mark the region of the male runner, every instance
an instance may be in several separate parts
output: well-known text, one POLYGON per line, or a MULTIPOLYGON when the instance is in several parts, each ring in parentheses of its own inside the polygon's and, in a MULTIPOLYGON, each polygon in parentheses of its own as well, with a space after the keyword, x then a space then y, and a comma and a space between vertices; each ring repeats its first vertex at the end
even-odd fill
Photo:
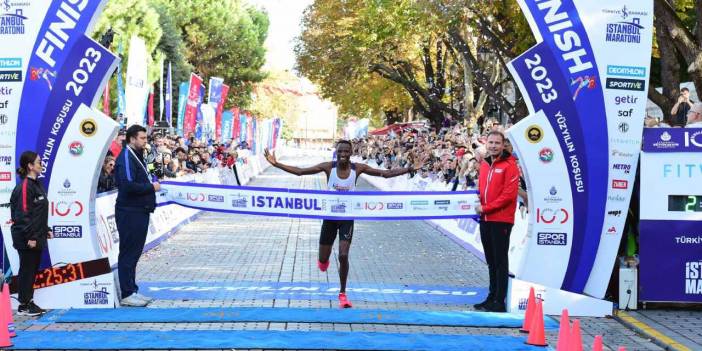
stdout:
MULTIPOLYGON (((264 154, 267 160, 275 167, 298 176, 316 174, 322 172, 326 174, 328 181, 328 189, 338 191, 355 191, 357 177, 363 174, 388 178, 399 176, 420 169, 424 162, 415 162, 412 167, 386 170, 376 169, 363 164, 350 162, 352 151, 352 144, 346 140, 339 140, 336 145, 337 161, 321 163, 315 166, 304 168, 286 165, 276 161, 275 154, 265 149, 264 154)), ((328 220, 324 219, 322 223, 321 233, 319 243, 318 266, 323 273, 328 267, 333 244, 338 233, 340 238, 339 245, 339 271, 340 283, 339 304, 340 308, 349 308, 353 306, 346 296, 346 285, 349 268, 349 253, 353 232, 354 220, 328 220)))

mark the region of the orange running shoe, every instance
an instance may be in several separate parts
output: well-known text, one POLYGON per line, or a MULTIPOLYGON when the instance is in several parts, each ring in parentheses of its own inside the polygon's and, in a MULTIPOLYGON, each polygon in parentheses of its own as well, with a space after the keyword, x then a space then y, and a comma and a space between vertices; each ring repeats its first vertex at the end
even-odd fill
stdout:
POLYGON ((338 297, 339 299, 339 304, 340 308, 351 308, 352 306, 351 302, 348 299, 345 293, 340 293, 338 297))

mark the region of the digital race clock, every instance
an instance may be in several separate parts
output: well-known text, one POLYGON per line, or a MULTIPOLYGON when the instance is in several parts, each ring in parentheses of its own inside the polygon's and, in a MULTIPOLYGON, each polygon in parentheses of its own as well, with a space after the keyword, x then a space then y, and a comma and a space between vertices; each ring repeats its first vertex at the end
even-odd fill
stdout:
POLYGON ((702 195, 668 195, 668 211, 675 212, 702 212, 702 195))
MULTIPOLYGON (((105 274, 110 273, 111 271, 108 258, 102 258, 100 259, 76 263, 70 263, 63 266, 50 267, 37 272, 35 279, 34 289, 39 289, 72 282, 83 279, 94 277, 105 274)), ((12 278, 10 286, 10 292, 15 294, 18 290, 18 281, 17 276, 12 278)))

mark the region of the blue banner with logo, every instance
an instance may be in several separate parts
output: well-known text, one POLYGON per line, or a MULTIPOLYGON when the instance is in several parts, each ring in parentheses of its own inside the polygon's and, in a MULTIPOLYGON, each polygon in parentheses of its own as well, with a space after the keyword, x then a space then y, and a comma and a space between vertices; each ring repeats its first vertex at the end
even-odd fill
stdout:
MULTIPOLYGON (((20 123, 27 125, 45 126, 54 124, 57 116, 44 113, 48 108, 55 107, 49 104, 49 99, 55 94, 65 95, 69 78, 60 75, 77 75, 71 89, 77 92, 81 82, 85 83, 92 78, 102 81, 104 77, 87 71, 97 62, 87 61, 81 69, 69 72, 64 69, 66 62, 75 68, 84 57, 85 52, 79 53, 72 48, 79 42, 87 45, 85 34, 93 22, 93 18, 99 14, 106 0, 95 1, 70 2, 52 1, 40 28, 25 72, 26 80, 23 88, 19 111, 20 123)), ((18 128, 16 135, 16 154, 17 160, 23 151, 32 150, 42 151, 47 146, 41 144, 39 136, 46 128, 18 128)), ((88 97, 90 106, 97 90, 84 90, 82 98, 88 97)), ((116 58, 110 53, 101 64, 116 58)), ((75 109, 81 104, 77 101, 71 101, 75 109)), ((48 179, 44 179, 44 184, 48 186, 48 179)), ((44 143, 48 136, 44 135, 44 143)), ((47 175, 42 172, 42 178, 47 175)))
POLYGON ((643 151, 655 153, 666 152, 702 152, 702 128, 645 128, 643 136, 643 151))
POLYGON ((178 112, 177 123, 177 135, 183 136, 183 127, 184 123, 185 109, 187 101, 189 89, 189 84, 186 82, 181 82, 179 86, 178 112))
POLYGON ((227 110, 223 112, 222 117, 222 131, 221 142, 226 142, 232 138, 232 131, 233 115, 232 111, 227 110))
POLYGON ((204 120, 201 108, 203 101, 205 93, 205 87, 203 83, 200 87, 200 92, 197 105, 196 125, 195 136, 196 139, 201 140, 203 133, 203 128, 204 120))
MULTIPOLYGON (((117 94, 118 100, 117 119, 120 124, 120 128, 124 128, 125 126, 126 100, 124 86, 122 78, 122 65, 120 60, 117 67, 117 94)), ((118 55, 121 55, 123 51, 122 42, 119 43, 118 55)))

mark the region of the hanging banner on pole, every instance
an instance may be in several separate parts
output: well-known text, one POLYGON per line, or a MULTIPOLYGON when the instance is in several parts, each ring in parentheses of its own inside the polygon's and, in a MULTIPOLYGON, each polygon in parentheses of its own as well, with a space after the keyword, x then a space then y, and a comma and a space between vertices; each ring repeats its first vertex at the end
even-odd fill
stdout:
POLYGON ((189 96, 189 84, 185 82, 181 82, 179 86, 178 111, 177 121, 176 126, 176 131, 178 136, 184 136, 184 119, 187 103, 189 96))
POLYGON ((125 97, 126 95, 126 104, 127 126, 134 124, 144 125, 146 107, 150 87, 147 85, 147 51, 145 43, 142 39, 135 35, 130 40, 129 56, 128 61, 125 97))
POLYGON ((201 97, 200 93, 201 89, 202 80, 198 75, 191 73, 190 81, 188 89, 188 95, 185 107, 183 130, 183 135, 185 138, 189 138, 190 134, 194 134, 196 127, 199 103, 201 97))
POLYGON ((171 64, 169 61, 168 68, 165 96, 165 115, 168 123, 168 127, 171 128, 172 126, 172 87, 171 64))

